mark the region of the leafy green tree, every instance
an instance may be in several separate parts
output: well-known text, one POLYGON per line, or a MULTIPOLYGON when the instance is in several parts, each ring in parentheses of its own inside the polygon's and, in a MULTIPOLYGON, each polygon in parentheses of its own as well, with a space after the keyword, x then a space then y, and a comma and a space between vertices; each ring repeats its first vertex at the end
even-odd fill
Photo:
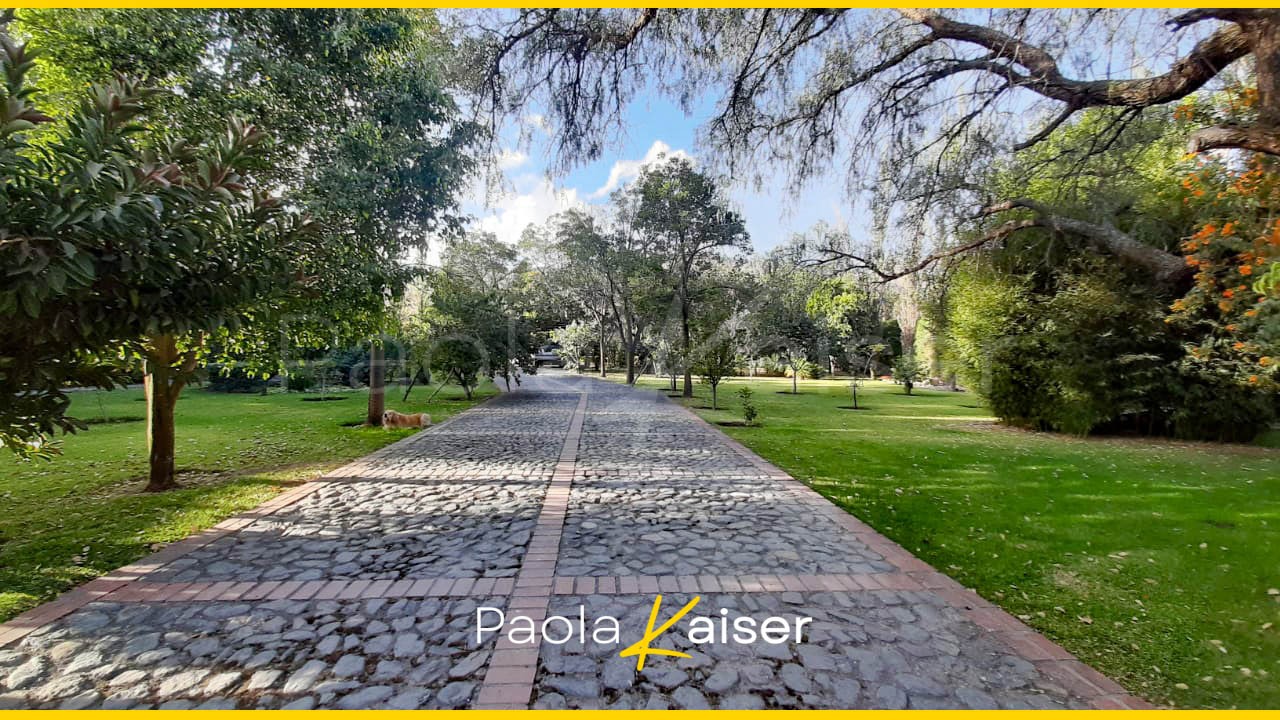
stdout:
POLYGON ((961 267, 954 276, 946 298, 947 333, 944 338, 944 360, 970 388, 980 388, 984 381, 992 342, 1016 327, 1015 323, 1027 310, 1028 290, 1025 278, 998 272, 993 268, 974 263, 961 267))
POLYGON ((856 287, 852 279, 847 277, 831 277, 821 281, 806 300, 806 309, 812 316, 826 327, 833 335, 842 339, 851 337, 861 329, 864 309, 869 305, 869 298, 856 287))
POLYGON ((583 372, 587 367, 597 339, 594 330, 585 323, 574 321, 568 325, 553 332, 552 337, 560 346, 559 353, 570 367, 574 367, 579 373, 583 372))
MULTIPOLYGON (((279 320, 279 336, 294 346, 328 347, 371 338, 370 421, 380 421, 385 367, 381 339, 392 325, 391 307, 415 271, 402 260, 433 234, 453 233, 459 222, 452 210, 470 167, 468 149, 476 128, 461 121, 435 70, 444 47, 431 13, 399 10, 130 10, 24 11, 19 29, 48 49, 39 71, 54 83, 52 101, 65 104, 77 88, 125 70, 173 92, 156 95, 151 123, 179 137, 206 137, 215 132, 218 119, 229 114, 256 118, 274 140, 258 148, 263 160, 255 175, 262 182, 281 189, 316 219, 317 241, 296 249, 290 263, 301 290, 257 309, 251 325, 222 326, 217 345, 250 360, 250 369, 266 373, 287 359, 288 346, 268 341, 267 324, 279 320)), ((156 347, 178 349, 167 373, 188 378, 204 358, 205 338, 180 334, 156 347)), ((164 353, 152 353, 150 369, 166 362, 164 353)))
POLYGON ((710 266, 701 277, 698 310, 692 330, 696 342, 693 369, 712 389, 712 408, 718 410, 717 397, 718 387, 723 379, 733 374, 738 368, 747 328, 746 310, 749 306, 757 287, 748 274, 727 262, 710 266))
MULTIPOLYGON (((635 207, 622 205, 618 211, 624 219, 613 228, 606 227, 586 212, 575 210, 567 211, 552 218, 553 233, 559 250, 575 270, 574 275, 591 286, 590 293, 599 293, 622 339, 628 383, 634 383, 637 376, 636 359, 647 327, 654 321, 669 295, 663 288, 662 258, 653 242, 626 220, 635 207)), ((615 192, 615 205, 626 196, 615 192)))
MULTIPOLYGON (((1231 337, 1211 320, 1222 306, 1205 307, 1208 322, 1177 323, 1179 309, 1187 305, 1185 288, 1168 285, 1133 264, 1100 260, 1092 244, 1078 237, 1031 226, 953 267, 943 304, 943 361, 986 398, 996 415, 1013 424, 1076 433, 1121 431, 1213 439, 1249 439, 1276 416, 1275 391, 1249 383, 1250 373, 1229 359, 1233 341, 1247 345, 1250 337, 1231 337)), ((1162 252, 1177 252, 1179 238, 1198 246, 1198 185, 1179 182, 1188 166, 1182 156, 1180 120, 1154 113, 1115 136, 1110 153, 1083 163, 1067 154, 1072 146, 1086 142, 1107 119, 1088 114, 992 177, 998 192, 1017 191, 1065 217, 1110 219, 1130 237, 1162 252)), ((1214 286, 1234 296, 1242 292, 1239 285, 1212 281, 1214 286)), ((1239 254, 1252 249, 1242 246, 1231 250, 1229 267, 1237 267, 1239 254)))
MULTIPOLYGON (((679 314, 682 354, 687 359, 694 357, 692 326, 699 280, 725 251, 750 251, 750 241, 741 216, 729 208, 722 191, 710 176, 698 171, 687 158, 675 157, 660 159, 644 167, 635 181, 621 191, 615 201, 623 208, 624 222, 631 229, 646 236, 665 257, 664 266, 674 285, 674 304, 679 314)), ((691 370, 686 362, 683 390, 684 397, 693 397, 691 370)))
POLYGON ((677 385, 684 366, 680 348, 681 343, 679 329, 675 323, 665 322, 649 328, 645 336, 645 343, 649 350, 654 363, 654 371, 666 377, 669 383, 668 389, 672 393, 677 392, 677 385))
MULTIPOLYGON (((606 352, 612 324, 611 305, 612 292, 606 275, 598 266, 586 261, 579 251, 586 249, 574 242, 565 242, 573 233, 588 230, 586 225, 578 224, 572 215, 552 218, 542 226, 530 225, 522 235, 521 247, 532 267, 526 295, 525 311, 534 315, 535 327, 539 320, 550 323, 549 330, 557 330, 575 322, 582 317, 595 328, 596 368, 602 378, 607 374, 606 352)), ((583 355, 579 360, 581 369, 586 367, 588 359, 583 355)))
POLYGON ((725 378, 732 375, 738 364, 737 346, 732 337, 723 337, 710 341, 701 347, 693 369, 711 389, 712 409, 718 409, 718 387, 725 378))
POLYGON ((881 301, 878 291, 848 275, 822 279, 806 301, 806 309, 814 318, 832 350, 832 355, 843 354, 849 361, 850 366, 861 365, 870 373, 874 372, 874 359, 886 349, 881 333, 882 326, 880 317, 881 301))
POLYGON ((893 375, 895 380, 901 383, 904 387, 905 394, 911 395, 915 384, 921 380, 924 376, 926 369, 921 362, 917 360, 914 353, 907 352, 897 358, 893 367, 893 375))
POLYGON ((487 366, 488 360, 482 346, 471 335, 446 335, 436 338, 431 351, 430 364, 432 372, 440 377, 442 385, 453 381, 463 389, 466 397, 470 399, 479 383, 480 376, 487 366))
POLYGON ((158 491, 173 486, 173 408, 210 335, 233 332, 296 285, 295 253, 309 243, 300 221, 281 210, 279 201, 267 195, 250 175, 264 136, 255 127, 232 119, 220 135, 201 145, 162 139, 142 125, 146 101, 155 94, 124 78, 91 87, 81 108, 56 124, 30 104, 35 88, 25 79, 32 66, 31 54, 0 31, 6 86, 0 126, 4 235, 0 250, 10 277, 0 293, 0 313, 7 328, 0 351, 5 396, 16 399, 4 418, 3 441, 13 449, 46 449, 45 439, 55 429, 74 430, 79 424, 65 415, 68 402, 61 386, 72 381, 111 385, 115 376, 103 358, 122 355, 145 358, 148 370, 151 477, 147 488, 158 491), (37 152, 28 139, 39 123, 48 126, 37 152))
POLYGON ((519 367, 531 367, 533 343, 529 327, 516 303, 512 285, 522 272, 515 249, 502 243, 492 234, 475 233, 450 241, 442 255, 440 271, 433 276, 431 299, 435 314, 437 339, 432 348, 432 356, 441 351, 440 343, 447 341, 444 352, 454 359, 455 376, 470 378, 471 362, 480 362, 475 369, 491 378, 503 377, 509 389, 519 367), (479 358, 459 345, 467 337, 478 351, 479 358))
POLYGON ((758 353, 777 353, 790 369, 793 393, 798 393, 798 380, 805 366, 816 353, 822 331, 808 310, 808 301, 819 279, 811 272, 797 265, 796 247, 792 245, 775 249, 763 264, 760 295, 754 301, 750 317, 752 344, 758 353))

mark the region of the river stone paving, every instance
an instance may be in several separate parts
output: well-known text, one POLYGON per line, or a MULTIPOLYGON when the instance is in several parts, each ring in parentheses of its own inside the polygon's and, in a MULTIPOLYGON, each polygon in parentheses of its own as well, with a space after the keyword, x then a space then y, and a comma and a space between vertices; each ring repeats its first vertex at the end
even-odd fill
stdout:
POLYGON ((291 507, 260 520, 245 529, 177 559, 148 578, 160 582, 244 580, 397 579, 431 577, 509 577, 515 574, 539 512, 546 481, 486 481, 415 483, 393 482, 341 482, 327 485, 291 507))
POLYGON ((477 644, 472 622, 478 602, 502 608, 506 599, 426 599, 291 602, 287 601, 165 604, 95 603, 26 638, 18 651, 0 650, 0 677, 6 677, 0 707, 128 709, 132 708, 199 709, 310 708, 459 708, 470 703, 493 641, 477 644))
POLYGON ((557 571, 565 575, 736 575, 766 572, 777 574, 861 574, 892 571, 894 567, 825 518, 815 518, 759 478, 715 479, 693 485, 660 477, 586 477, 572 495, 557 571))
POLYGON ((750 453, 659 394, 561 373, 526 377, 521 388, 386 448, 0 626, 0 708, 1008 708, 1143 707, 1112 682, 750 453), (497 632, 476 638, 476 609, 482 605, 539 621, 548 615, 617 617, 622 631, 620 644, 521 642, 497 632), (799 642, 693 645, 685 634, 693 616, 720 617, 813 618, 799 642), (618 651, 640 638, 656 595, 663 595, 662 622, 697 593, 695 610, 653 644, 690 653, 690 658, 650 656, 642 672, 618 651))
MULTIPOLYGON (((685 652, 690 658, 648 657, 644 670, 637 673, 635 659, 618 657, 619 651, 639 639, 652 606, 652 598, 635 596, 556 597, 548 614, 576 617, 581 604, 590 617, 615 616, 624 630, 619 645, 572 641, 559 645, 543 642, 533 707, 543 709, 643 709, 908 708, 1037 709, 1086 707, 1060 686, 1044 681, 1034 665, 988 638, 932 593, 880 591, 863 593, 703 594, 697 607, 651 646, 685 652), (725 608, 731 625, 737 617, 812 617, 802 642, 738 644, 722 643, 692 644, 687 634, 688 622, 696 615, 717 619, 725 608)), ((664 595, 660 617, 666 618, 693 598, 687 594, 664 595)))

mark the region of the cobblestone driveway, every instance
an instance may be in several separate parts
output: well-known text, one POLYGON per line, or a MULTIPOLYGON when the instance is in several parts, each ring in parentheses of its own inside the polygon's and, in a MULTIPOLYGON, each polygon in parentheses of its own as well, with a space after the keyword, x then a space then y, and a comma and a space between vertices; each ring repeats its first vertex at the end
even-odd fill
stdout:
POLYGON ((0 627, 0 708, 504 708, 945 708, 1141 707, 1142 703, 1056 646, 923 563, 661 396, 581 377, 554 375, 526 379, 524 389, 482 405, 67 595, 0 627), (726 618, 813 617, 800 642, 694 645, 680 632, 665 633, 653 646, 684 651, 690 658, 649 657, 642 672, 618 651, 638 639, 659 592, 667 614, 694 597, 726 618), (550 615, 617 616, 623 632, 620 643, 519 644, 500 634, 475 637, 476 608, 482 605, 540 620, 550 615))

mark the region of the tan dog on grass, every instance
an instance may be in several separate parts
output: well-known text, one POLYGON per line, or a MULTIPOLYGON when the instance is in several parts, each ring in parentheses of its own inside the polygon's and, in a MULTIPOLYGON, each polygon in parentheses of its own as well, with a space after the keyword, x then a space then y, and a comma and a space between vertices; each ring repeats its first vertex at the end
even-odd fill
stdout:
POLYGON ((387 429, 398 428, 424 428, 430 426, 432 421, 430 415, 426 413, 403 414, 392 410, 386 410, 383 414, 383 427, 387 429))

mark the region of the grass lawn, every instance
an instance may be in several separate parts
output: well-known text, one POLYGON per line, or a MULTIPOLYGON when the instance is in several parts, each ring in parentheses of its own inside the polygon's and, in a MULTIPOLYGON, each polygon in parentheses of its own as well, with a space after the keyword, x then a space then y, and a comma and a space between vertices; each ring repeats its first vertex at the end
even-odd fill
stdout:
MULTIPOLYGON (((750 380, 763 425, 756 427, 725 427, 725 431, 930 563, 1000 605, 1140 695, 1155 702, 1187 707, 1280 707, 1280 451, 1260 447, 1184 443, 1155 439, 1085 439, 1020 431, 997 425, 973 394, 920 390, 911 398, 892 383, 869 382, 859 393, 865 410, 837 409, 850 404, 846 381, 801 381, 801 395, 780 394, 790 381, 750 380)), ((697 410, 708 421, 741 419, 736 391, 746 379, 724 382, 718 395, 729 411, 697 410)), ((708 405, 709 389, 699 384, 694 405, 708 405)), ((665 387, 665 380, 645 378, 643 384, 665 387)))
MULTIPOLYGON (((220 394, 195 388, 185 391, 177 406, 177 465, 182 489, 160 494, 142 493, 148 466, 142 389, 74 393, 73 414, 93 423, 88 430, 63 439, 64 454, 50 462, 19 462, 7 453, 0 454, 0 620, 7 619, 66 590, 147 554, 154 545, 175 541, 262 502, 289 485, 305 481, 413 432, 346 426, 363 422, 367 393, 363 391, 329 392, 342 400, 308 401, 312 394, 220 394)), ((437 422, 470 406, 456 386, 443 389, 429 405, 424 403, 435 388, 417 387, 407 403, 401 402, 402 390, 388 388, 388 408, 430 413, 437 422)), ((490 384, 483 386, 476 401, 495 392, 490 384)))

